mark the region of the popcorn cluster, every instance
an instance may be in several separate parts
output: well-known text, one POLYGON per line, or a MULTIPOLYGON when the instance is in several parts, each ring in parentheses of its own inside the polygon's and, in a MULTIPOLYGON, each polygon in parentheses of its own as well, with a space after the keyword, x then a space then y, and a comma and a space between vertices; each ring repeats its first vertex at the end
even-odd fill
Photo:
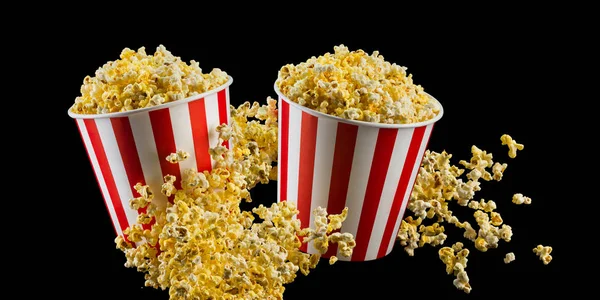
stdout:
MULTIPOLYGON (((170 299, 281 299, 285 289, 284 285, 293 281, 298 271, 306 275, 318 264, 321 255, 303 253, 298 250, 302 243, 313 241, 321 253, 325 253, 330 243, 337 243, 342 256, 350 256, 355 245, 354 237, 348 233, 332 232, 340 228, 348 213, 347 208, 339 215, 328 215, 323 207, 315 209, 315 229, 303 228, 296 216, 298 211, 292 203, 284 202, 276 203, 269 207, 261 205, 249 212, 240 210, 241 200, 250 201, 249 189, 259 183, 267 183, 274 173, 271 165, 277 156, 277 120, 276 101, 269 99, 266 106, 246 103, 232 110, 233 123, 231 127, 223 125, 218 128, 221 141, 232 138, 233 150, 218 145, 210 151, 217 164, 211 171, 197 172, 191 168, 182 173, 181 189, 176 189, 172 184, 178 179, 171 175, 165 176, 161 192, 166 195, 174 195, 173 203, 161 210, 152 203, 153 195, 149 187, 138 184, 135 188, 141 196, 130 201, 133 208, 147 208, 147 213, 139 215, 138 223, 129 228, 115 240, 117 247, 124 252, 127 260, 125 267, 132 267, 145 274, 145 286, 169 290, 170 299), (141 224, 147 224, 155 222, 151 229, 144 229, 141 224), (248 117, 257 118, 249 122, 248 117)), ((182 150, 167 157, 170 162, 178 162, 186 156, 182 150)), ((329 262, 334 263, 338 258, 332 257, 329 262)))
POLYGON ((333 54, 327 53, 318 57, 313 57, 306 61, 297 65, 288 64, 282 67, 279 72, 276 84, 280 91, 290 100, 317 111, 346 119, 379 123, 398 124, 405 124, 425 121, 433 118, 439 113, 439 109, 431 97, 426 94, 421 86, 413 83, 412 75, 406 73, 407 68, 387 62, 376 50, 370 56, 362 50, 350 51, 345 45, 335 46, 333 54))
MULTIPOLYGON (((474 200, 476 192, 481 190, 480 185, 482 181, 501 181, 504 172, 507 168, 507 163, 493 162, 493 155, 473 145, 471 149, 472 158, 468 161, 462 160, 458 163, 466 168, 464 169, 450 163, 452 155, 445 152, 439 153, 426 150, 407 208, 415 215, 406 217, 401 223, 398 233, 400 244, 410 256, 414 256, 414 250, 427 244, 434 246, 442 245, 447 237, 444 233, 444 227, 440 223, 445 222, 465 230, 463 236, 474 244, 474 248, 482 252, 499 247, 500 241, 510 242, 513 234, 511 226, 504 224, 502 217, 496 210, 498 205, 492 200, 474 200), (449 203, 455 201, 461 206, 466 206, 474 210, 473 215, 477 224, 477 230, 467 221, 460 221, 449 208, 449 203), (435 219, 434 223, 428 226, 421 224, 428 219, 435 219), (466 171, 466 177, 461 178, 466 171)), ((446 266, 447 273, 455 275, 454 285, 459 289, 467 293, 471 291, 467 274, 465 270, 467 261, 468 249, 463 249, 463 244, 459 242, 451 247, 444 247, 439 250, 439 256, 446 266)), ((534 251, 546 265, 551 261, 551 247, 544 247, 540 245, 534 251)), ((508 144, 510 149, 509 157, 514 157, 513 149, 522 150, 524 146, 517 144, 509 135, 502 135, 502 144, 508 144)), ((512 202, 518 204, 531 204, 531 199, 520 194, 514 194, 512 202)), ((511 252, 506 255, 504 262, 509 263, 515 260, 515 255, 511 252)))
POLYGON ((543 261, 544 265, 546 265, 550 263, 553 257, 549 254, 553 251, 552 247, 540 245, 537 245, 533 250, 534 253, 543 261))
POLYGON ((228 75, 219 69, 215 68, 209 74, 204 74, 196 61, 192 60, 189 65, 166 50, 161 44, 153 55, 147 55, 143 46, 136 51, 126 48, 121 52, 120 59, 107 63, 96 71, 94 77, 85 76, 80 95, 70 109, 72 113, 82 114, 101 114, 126 111, 155 106, 161 104, 179 100, 215 89, 228 81, 228 75))

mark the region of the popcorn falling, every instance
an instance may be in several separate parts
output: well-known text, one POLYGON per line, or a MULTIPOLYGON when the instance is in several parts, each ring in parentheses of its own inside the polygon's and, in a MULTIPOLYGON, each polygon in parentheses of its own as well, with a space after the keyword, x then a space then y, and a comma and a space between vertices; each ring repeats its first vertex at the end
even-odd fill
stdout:
POLYGON ((537 246, 537 247, 533 249, 533 252, 543 261, 544 265, 548 265, 552 260, 552 256, 549 254, 553 251, 552 247, 540 245, 537 246))
MULTIPOLYGON (((301 228, 300 221, 294 217, 299 212, 291 202, 279 202, 267 207, 260 205, 249 212, 240 210, 241 200, 251 201, 249 189, 260 183, 267 183, 276 173, 271 166, 277 157, 277 120, 276 101, 268 98, 268 106, 246 103, 236 109, 232 108, 232 126, 219 126, 220 144, 224 139, 234 138, 232 151, 219 145, 210 151, 216 165, 211 171, 197 172, 191 169, 183 172, 182 178, 166 175, 160 191, 167 196, 174 195, 174 200, 165 210, 161 210, 152 203, 153 195, 150 187, 137 184, 135 188, 141 196, 131 200, 131 205, 138 208, 147 208, 147 213, 138 216, 138 223, 124 230, 127 240, 122 236, 115 238, 116 246, 125 253, 127 267, 132 267, 145 274, 145 286, 169 290, 170 299, 282 299, 285 285, 293 281, 298 271, 306 275, 319 264, 320 254, 307 254, 299 251, 300 244, 313 241, 320 253, 325 253, 331 243, 337 243, 342 256, 351 256, 355 244, 354 237, 348 233, 333 232, 341 228, 348 213, 347 207, 340 215, 328 215, 325 209, 319 207, 314 210, 315 220, 315 229, 301 228), (150 229, 144 230, 141 224, 149 224, 152 220, 156 221, 150 229), (175 189, 174 182, 181 180, 182 189, 175 189), (256 220, 252 213, 256 214, 260 220, 256 220), (249 121, 249 117, 259 119, 249 121)), ((184 160, 185 152, 179 151, 170 155, 167 160, 177 162, 184 160)), ((336 262, 337 257, 333 256, 329 260, 330 265, 336 262)))
MULTIPOLYGON (((398 233, 398 239, 409 256, 414 256, 415 250, 427 244, 435 247, 443 244, 447 237, 444 233, 444 228, 441 224, 445 222, 465 230, 463 236, 474 244, 475 249, 484 252, 498 247, 501 242, 510 242, 513 234, 511 226, 504 224, 501 214, 497 211, 497 205, 495 201, 482 199, 474 200, 476 192, 481 190, 480 185, 481 181, 501 181, 504 172, 507 168, 507 163, 493 162, 493 155, 473 145, 471 149, 472 158, 468 161, 462 160, 458 163, 466 168, 464 170, 450 163, 452 155, 445 152, 439 153, 427 150, 415 182, 414 188, 407 206, 414 216, 407 216, 401 223, 398 233), (475 211, 473 215, 478 227, 478 231, 467 221, 460 221, 448 207, 453 200, 460 206, 467 206, 475 211), (434 219, 434 223, 428 226, 422 223, 429 219, 434 219), (466 171, 466 179, 461 177, 466 171)), ((467 293, 472 291, 466 271, 466 257, 469 251, 463 248, 463 244, 459 242, 450 247, 444 247, 439 250, 439 256, 446 266, 447 273, 455 275, 454 285, 459 289, 467 293)), ((503 145, 509 145, 511 159, 516 156, 516 150, 522 150, 524 145, 518 144, 507 135, 502 135, 503 145)), ((540 245, 534 251, 546 265, 551 261, 551 247, 544 247, 540 245)), ((531 198, 516 193, 511 200, 514 204, 531 204, 531 198)), ((515 255, 511 252, 506 255, 504 262, 509 263, 515 260, 515 255)))
POLYGON ((504 263, 506 264, 510 263, 515 260, 515 254, 512 252, 505 254, 504 263))
POLYGON ((515 158, 517 154, 517 150, 523 150, 525 145, 517 143, 516 141, 512 139, 512 137, 506 134, 505 134, 501 136, 502 145, 507 145, 509 149, 509 150, 508 154, 510 158, 515 158))

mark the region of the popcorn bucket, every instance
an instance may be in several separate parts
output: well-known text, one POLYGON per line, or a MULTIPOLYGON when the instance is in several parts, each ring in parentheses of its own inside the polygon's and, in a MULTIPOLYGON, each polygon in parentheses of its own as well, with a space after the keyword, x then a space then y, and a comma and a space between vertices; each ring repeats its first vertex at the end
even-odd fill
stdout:
MULTIPOLYGON (((299 216, 302 226, 314 226, 313 209, 322 206, 331 214, 341 213, 345 206, 349 208, 348 215, 340 231, 352 233, 357 241, 351 258, 340 257, 340 260, 361 261, 374 260, 385 256, 391 252, 433 127, 443 114, 441 103, 434 99, 440 110, 436 117, 428 121, 411 124, 386 124, 349 120, 321 113, 300 105, 288 99, 274 86, 279 98, 278 201, 293 201, 299 209, 299 216)), ((311 243, 302 245, 301 251, 311 253, 319 253, 311 243)), ((337 254, 337 245, 333 244, 323 258, 337 254)))
POLYGON ((153 203, 165 208, 168 198, 160 193, 164 175, 173 175, 177 177, 176 187, 181 189, 179 180, 184 169, 210 170, 214 164, 208 152, 209 148, 216 146, 218 142, 217 126, 223 123, 229 124, 230 112, 229 87, 234 79, 230 78, 224 85, 205 93, 152 107, 123 112, 93 115, 76 114, 69 111, 69 116, 75 119, 93 168, 108 211, 117 235, 121 235, 126 228, 136 223, 138 213, 142 213, 145 209, 138 211, 130 208, 129 200, 139 196, 133 187, 136 183, 149 184, 154 194, 153 203), (188 159, 177 164, 172 164, 166 160, 167 155, 182 149, 190 154, 188 159))

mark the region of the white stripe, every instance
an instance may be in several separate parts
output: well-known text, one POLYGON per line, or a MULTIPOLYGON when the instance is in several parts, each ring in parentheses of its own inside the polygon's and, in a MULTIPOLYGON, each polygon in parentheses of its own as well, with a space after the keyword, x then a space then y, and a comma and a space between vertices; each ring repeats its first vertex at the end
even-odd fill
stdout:
POLYGON ((150 120, 149 113, 140 113, 129 117, 131 127, 142 169, 144 175, 145 183, 150 186, 150 188, 154 195, 153 203, 161 208, 165 208, 167 204, 167 197, 161 193, 161 188, 163 183, 162 172, 160 165, 160 161, 158 156, 154 137, 150 120))
POLYGON ((282 106, 283 101, 281 97, 279 97, 278 104, 278 123, 279 127, 278 132, 278 152, 277 183, 277 202, 281 202, 282 198, 281 197, 281 168, 280 164, 282 161, 281 151, 282 141, 281 135, 282 129, 281 131, 282 117, 282 106))
POLYGON ((229 87, 227 87, 226 89, 225 87, 226 100, 227 118, 227 124, 231 125, 231 121, 230 106, 230 94, 229 87))
MULTIPOLYGON (((293 107, 294 106, 288 105, 289 109, 288 144, 288 188, 286 198, 285 200, 294 204, 297 208, 298 202, 298 193, 300 146, 302 115, 302 111, 293 107)), ((302 228, 308 225, 302 224, 302 228)))
MULTIPOLYGON (((209 141, 209 147, 212 148, 216 147, 218 143, 218 134, 216 131, 216 127, 220 125, 219 120, 218 93, 214 93, 204 97, 206 119, 209 141)), ((211 156, 211 164, 214 168, 215 162, 211 156)), ((198 171, 203 171, 202 169, 198 171)), ((208 151, 208 149, 205 150, 208 151)))
MULTIPOLYGON (((319 118, 318 121, 316 141, 315 152, 314 171, 312 187, 310 219, 310 227, 314 229, 314 220, 313 210, 318 207, 327 208, 331 177, 337 130, 337 126, 338 122, 325 118, 319 118)), ((310 242, 308 246, 308 253, 320 253, 314 247, 314 243, 310 242)))
POLYGON ((398 133, 395 140, 394 146, 386 176, 377 212, 367 250, 365 260, 369 260, 376 259, 390 214, 391 209, 402 171, 409 148, 413 130, 402 129, 398 129, 398 133))
POLYGON ((189 153, 189 158, 183 161, 178 163, 181 176, 183 176, 185 170, 190 169, 196 169, 196 161, 191 122, 190 120, 189 107, 186 103, 169 108, 175 143, 177 150, 182 150, 189 153))
MULTIPOLYGON (((346 201, 346 207, 348 207, 348 215, 340 231, 350 233, 356 238, 357 231, 360 220, 367 185, 376 144, 378 133, 378 128, 358 126, 357 137, 348 187, 348 191, 346 201)), ((342 261, 351 259, 338 255, 342 261)))
POLYGON ((111 200, 109 192, 101 171, 97 158, 88 133, 87 129, 83 120, 81 119, 76 119, 77 123, 80 129, 83 140, 86 148, 88 152, 91 163, 94 171, 97 177, 97 180, 104 198, 104 201, 106 205, 112 221, 114 227, 118 236, 123 234, 118 220, 117 215, 111 200))
MULTIPOLYGON (((406 192, 403 199, 402 205, 398 219, 393 233, 392 238, 396 239, 399 229, 401 220, 403 219, 404 215, 412 190, 417 175, 420 167, 420 163, 426 149, 427 143, 430 137, 432 130, 433 124, 427 126, 424 132, 423 138, 415 161, 415 165, 412 170, 411 177, 408 183, 406 192)), ((391 242, 387 250, 386 255, 392 251, 395 242, 391 242)))
POLYGON ((121 204, 127 218, 128 226, 136 224, 138 212, 130 208, 129 201, 133 196, 125 168, 116 139, 112 124, 109 118, 105 118, 103 119, 97 119, 96 122, 99 135, 101 139, 114 181, 120 198, 121 204))

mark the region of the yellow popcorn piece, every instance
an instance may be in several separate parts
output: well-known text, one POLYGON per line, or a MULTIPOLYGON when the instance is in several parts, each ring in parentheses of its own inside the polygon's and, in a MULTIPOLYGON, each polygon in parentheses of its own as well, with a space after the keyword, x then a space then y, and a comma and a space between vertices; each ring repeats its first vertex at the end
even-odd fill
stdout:
POLYGON ((497 162, 493 165, 492 170, 493 175, 492 177, 494 180, 499 181, 502 179, 504 171, 505 171, 508 165, 505 163, 501 164, 497 162))
POLYGON ((192 60, 189 65, 184 62, 178 57, 172 55, 164 46, 160 45, 153 55, 147 55, 144 46, 136 51, 126 48, 121 52, 120 59, 108 62, 96 71, 94 77, 86 76, 81 87, 81 96, 77 97, 69 111, 79 114, 101 114, 127 111, 154 106, 179 100, 215 89, 228 81, 228 75, 219 69, 213 69, 210 73, 204 74, 198 63, 192 60))
POLYGON ((338 258, 335 256, 331 256, 329 259, 329 264, 332 265, 338 261, 338 258))
POLYGON ((188 158, 189 158, 189 153, 186 152, 182 150, 177 150, 177 152, 176 153, 172 153, 166 157, 166 160, 173 164, 175 164, 184 161, 188 158))
POLYGON ((398 232, 398 239, 400 240, 400 244, 402 245, 409 256, 414 256, 414 250, 419 247, 420 235, 416 227, 421 224, 422 220, 420 217, 415 220, 413 220, 412 216, 410 216, 401 221, 401 226, 398 232))
MULTIPOLYGON (((174 198, 165 208, 160 208, 151 202, 152 194, 147 186, 136 185, 136 189, 142 196, 131 201, 138 207, 147 207, 147 212, 138 216, 138 222, 124 231, 131 242, 139 243, 135 247, 121 236, 115 240, 116 246, 125 253, 126 261, 125 266, 135 268, 145 274, 145 286, 169 290, 170 299, 281 299, 285 289, 284 285, 293 281, 298 271, 306 275, 317 266, 321 255, 302 253, 299 249, 303 241, 319 241, 318 248, 324 254, 331 243, 337 243, 341 255, 350 256, 356 244, 352 234, 333 231, 341 228, 348 213, 347 208, 337 215, 327 215, 326 210, 320 207, 315 210, 315 229, 301 228, 297 208, 290 202, 275 203, 269 207, 261 205, 249 212, 240 210, 240 202, 250 200, 249 189, 259 183, 268 182, 272 163, 277 159, 277 114, 275 101, 269 98, 269 105, 263 106, 245 104, 234 110, 232 127, 218 126, 219 139, 230 138, 235 141, 231 150, 216 147, 212 149, 215 167, 210 171, 183 170, 180 189, 175 188, 176 176, 166 175, 160 192, 174 198), (148 230, 144 230, 141 225, 153 219, 157 222, 148 230), (248 121, 250 115, 258 120, 248 121), (260 220, 255 221, 254 212, 260 220)), ((329 263, 334 263, 337 258, 332 257, 329 263)))
POLYGON ((523 150, 525 145, 517 143, 516 141, 512 139, 512 137, 506 134, 505 134, 501 136, 501 139, 502 145, 507 145, 509 149, 509 150, 508 154, 510 158, 515 158, 517 154, 517 150, 523 150))
POLYGON ((544 265, 548 265, 552 260, 552 256, 549 254, 551 253, 553 249, 549 246, 537 245, 533 250, 534 253, 543 261, 544 265))
POLYGON ((419 243, 419 247, 423 247, 425 243, 433 246, 437 246, 443 244, 447 237, 444 233, 444 227, 437 223, 435 223, 429 226, 420 225, 419 229, 420 237, 419 243))
POLYGON ((515 260, 515 254, 512 252, 505 254, 504 263, 506 264, 510 263, 515 260))
POLYGON ((438 252, 439 257, 445 265, 447 274, 452 274, 456 276, 456 278, 453 282, 456 288, 463 291, 466 293, 470 293, 471 289, 468 276, 465 270, 467 266, 469 251, 468 249, 463 249, 462 243, 457 243, 450 247, 442 247, 438 252))
POLYGON ((518 205, 524 204, 528 205, 532 202, 531 198, 527 197, 520 193, 517 193, 513 195, 512 202, 518 205))
POLYGON ((276 84, 280 91, 290 100, 314 110, 342 118, 369 122, 393 124, 403 124, 420 122, 432 119, 439 113, 439 109, 431 97, 426 94, 421 86, 413 83, 412 75, 406 73, 406 68, 387 62, 376 50, 370 55, 361 50, 351 51, 344 45, 334 46, 334 54, 328 53, 318 57, 313 57, 302 63, 295 65, 289 64, 282 67, 279 72, 276 84))

